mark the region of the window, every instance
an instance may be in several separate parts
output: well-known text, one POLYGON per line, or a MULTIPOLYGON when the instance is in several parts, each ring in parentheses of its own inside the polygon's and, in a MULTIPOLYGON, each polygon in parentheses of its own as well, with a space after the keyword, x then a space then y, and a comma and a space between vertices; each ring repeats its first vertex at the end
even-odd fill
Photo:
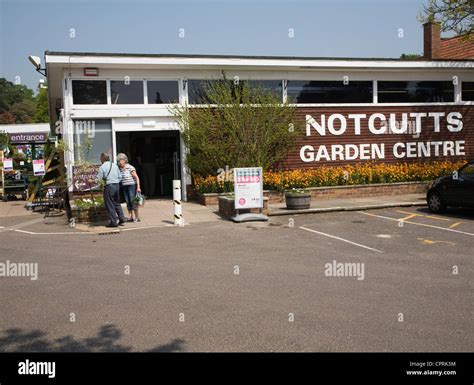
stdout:
POLYGON ((178 81, 147 81, 148 104, 160 104, 175 103, 179 103, 179 94, 178 81))
POLYGON ((474 101, 474 82, 462 82, 462 95, 461 100, 464 101, 474 101))
POLYGON ((94 120, 74 120, 74 151, 75 161, 88 161, 95 164, 101 164, 100 159, 100 153, 105 152, 112 153, 112 127, 111 120, 107 119, 98 119, 94 120))
POLYGON ((195 80, 188 80, 187 84, 188 92, 188 100, 189 104, 205 104, 210 103, 210 101, 206 94, 206 90, 212 85, 212 82, 221 81, 219 80, 199 80, 193 79, 195 80))
POLYGON ((415 102, 454 102, 454 84, 450 81, 378 81, 378 103, 392 103, 415 102))
POLYGON ((81 104, 85 105, 90 104, 107 104, 107 88, 106 81, 98 80, 73 80, 72 84, 73 104, 81 104))
POLYGON ((143 81, 130 81, 126 82, 122 80, 118 81, 110 81, 111 93, 111 104, 144 104, 144 92, 143 81))
POLYGON ((292 80, 287 82, 287 95, 288 103, 373 103, 373 98, 372 94, 373 90, 373 81, 350 81, 346 84, 342 81, 294 81, 292 80))
POLYGON ((282 81, 280 80, 250 80, 249 83, 251 87, 259 87, 271 92, 282 101, 283 101, 282 87, 282 81))
MULTIPOLYGON (((213 83, 223 81, 221 80, 188 80, 188 98, 189 104, 203 104, 210 103, 210 101, 206 94, 206 89, 212 86, 213 83)), ((240 86, 248 83, 251 88, 255 88, 258 87, 274 93, 276 97, 282 101, 282 82, 279 80, 239 80, 238 84, 235 84, 233 80, 228 80, 234 91, 240 86)), ((252 96, 249 97, 252 101, 252 96)))

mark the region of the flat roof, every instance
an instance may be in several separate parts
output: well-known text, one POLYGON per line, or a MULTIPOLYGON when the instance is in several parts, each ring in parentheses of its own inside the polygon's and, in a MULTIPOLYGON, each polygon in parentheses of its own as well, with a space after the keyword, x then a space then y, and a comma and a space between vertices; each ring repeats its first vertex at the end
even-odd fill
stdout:
POLYGON ((50 123, 27 123, 25 124, 0 124, 0 132, 3 131, 7 133, 24 133, 35 132, 33 133, 42 132, 50 132, 50 123))
MULTIPOLYGON (((406 62, 427 61, 421 57, 418 59, 384 58, 374 57, 333 57, 299 56, 258 55, 234 55, 212 54, 177 54, 164 53, 160 54, 140 53, 118 53, 96 52, 73 52, 51 51, 47 50, 44 55, 55 56, 75 56, 82 57, 86 56, 99 57, 109 57, 162 58, 176 58, 229 59, 253 59, 276 60, 308 60, 315 61, 319 60, 324 61, 332 60, 357 61, 389 61, 406 62)), ((460 61, 473 62, 474 59, 432 59, 428 61, 438 61, 440 62, 451 61, 460 61)))

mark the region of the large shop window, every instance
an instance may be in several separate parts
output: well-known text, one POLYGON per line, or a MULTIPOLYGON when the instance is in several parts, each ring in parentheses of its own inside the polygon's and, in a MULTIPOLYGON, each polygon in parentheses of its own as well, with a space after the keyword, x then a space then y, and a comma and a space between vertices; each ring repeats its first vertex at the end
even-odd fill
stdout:
POLYGON ((378 103, 394 103, 427 102, 454 102, 454 84, 450 81, 378 81, 378 103))
MULTIPOLYGON (((188 100, 190 104, 205 104, 211 102, 207 96, 205 91, 212 87, 213 82, 219 82, 223 80, 196 80, 188 80, 188 100)), ((235 90, 236 88, 243 87, 247 82, 251 88, 260 88, 272 92, 278 99, 282 100, 282 80, 241 80, 237 83, 230 79, 229 82, 235 90)))
POLYGON ((474 101, 474 82, 462 82, 462 95, 461 100, 464 101, 474 101))
POLYGON ((111 93, 111 104, 144 104, 144 90, 143 81, 125 81, 122 80, 118 81, 110 81, 111 93))
POLYGON ((250 80, 249 82, 251 87, 257 87, 273 93, 275 97, 279 98, 282 102, 283 100, 282 87, 282 81, 280 80, 250 80))
POLYGON ((292 80, 287 82, 287 97, 288 103, 296 103, 300 104, 311 103, 373 103, 373 81, 349 81, 345 82, 341 81, 296 81, 292 80))
POLYGON ((112 125, 110 119, 97 119, 93 120, 73 120, 74 134, 74 154, 76 162, 87 161, 96 164, 100 164, 100 154, 103 152, 107 152, 112 155, 112 125))
POLYGON ((207 95, 207 91, 211 88, 213 83, 217 82, 221 82, 223 80, 215 80, 209 79, 201 80, 191 79, 193 80, 188 80, 187 84, 188 92, 188 100, 189 104, 207 104, 212 102, 207 95))
POLYGON ((86 104, 84 105, 93 104, 107 104, 107 88, 106 81, 98 80, 73 80, 72 84, 73 104, 86 104))
POLYGON ((147 84, 148 104, 170 104, 179 102, 179 90, 178 81, 152 81, 148 80, 147 84))

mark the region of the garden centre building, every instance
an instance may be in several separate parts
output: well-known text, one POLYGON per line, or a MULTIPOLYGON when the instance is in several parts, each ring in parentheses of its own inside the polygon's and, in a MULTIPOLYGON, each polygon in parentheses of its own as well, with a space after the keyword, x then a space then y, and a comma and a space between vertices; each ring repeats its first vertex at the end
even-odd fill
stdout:
MULTIPOLYGON (((139 162, 148 173, 149 195, 170 196, 172 178, 181 178, 183 186, 191 184, 190 172, 184 167, 186 152, 178 127, 168 109, 171 104, 196 104, 205 79, 220 79, 224 71, 228 78, 255 82, 277 93, 283 102, 296 104, 299 116, 306 121, 305 134, 280 167, 292 169, 316 167, 321 164, 332 165, 374 160, 384 163, 446 159, 453 160, 474 158, 474 55, 468 50, 466 58, 436 56, 444 46, 428 41, 425 25, 425 57, 418 60, 297 57, 233 56, 209 55, 172 55, 45 52, 52 132, 61 133, 68 146, 76 150, 66 152, 67 173, 72 178, 80 144, 91 143, 86 155, 88 161, 98 162, 100 152, 126 153, 133 162, 139 162)), ((183 200, 187 190, 183 187, 183 200)))

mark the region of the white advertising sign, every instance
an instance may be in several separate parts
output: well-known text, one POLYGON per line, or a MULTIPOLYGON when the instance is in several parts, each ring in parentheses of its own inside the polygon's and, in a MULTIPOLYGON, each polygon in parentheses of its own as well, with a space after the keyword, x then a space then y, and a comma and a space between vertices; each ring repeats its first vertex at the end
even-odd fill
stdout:
POLYGON ((45 175, 45 164, 44 159, 40 159, 36 160, 33 160, 33 166, 34 176, 41 176, 45 175))
POLYGON ((261 167, 250 167, 246 168, 234 168, 234 183, 235 205, 235 209, 263 208, 263 172, 261 167))
POLYGON ((13 170, 13 159, 11 158, 4 158, 3 161, 3 165, 4 171, 9 171, 13 170))

